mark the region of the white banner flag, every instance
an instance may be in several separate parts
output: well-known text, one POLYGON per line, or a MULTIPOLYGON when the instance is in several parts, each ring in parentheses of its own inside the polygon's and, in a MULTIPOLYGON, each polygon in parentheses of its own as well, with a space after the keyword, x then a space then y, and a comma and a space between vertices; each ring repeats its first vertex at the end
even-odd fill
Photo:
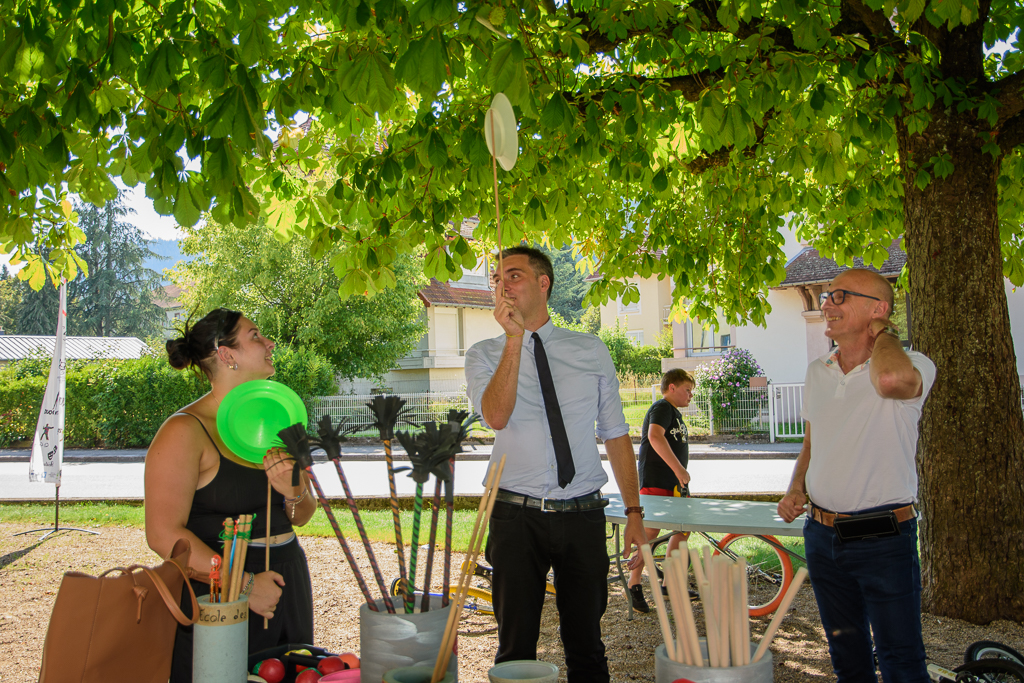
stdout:
POLYGON ((65 340, 67 323, 66 302, 66 281, 62 277, 59 299, 59 311, 54 350, 49 376, 34 437, 30 461, 29 477, 31 482, 46 482, 60 486, 61 469, 64 447, 66 373, 65 340))

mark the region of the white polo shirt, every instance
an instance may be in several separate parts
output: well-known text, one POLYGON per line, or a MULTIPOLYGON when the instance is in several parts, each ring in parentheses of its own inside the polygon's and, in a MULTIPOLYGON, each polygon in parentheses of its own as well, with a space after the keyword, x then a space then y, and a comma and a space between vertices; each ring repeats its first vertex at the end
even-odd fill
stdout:
POLYGON ((921 376, 923 384, 921 396, 910 400, 885 399, 878 395, 870 380, 869 360, 844 375, 834 351, 810 363, 806 375, 801 416, 811 424, 811 456, 805 479, 808 496, 818 506, 835 512, 851 512, 883 505, 916 502, 918 483, 915 460, 919 421, 923 404, 935 379, 936 371, 934 363, 921 353, 912 351, 907 354, 921 376))

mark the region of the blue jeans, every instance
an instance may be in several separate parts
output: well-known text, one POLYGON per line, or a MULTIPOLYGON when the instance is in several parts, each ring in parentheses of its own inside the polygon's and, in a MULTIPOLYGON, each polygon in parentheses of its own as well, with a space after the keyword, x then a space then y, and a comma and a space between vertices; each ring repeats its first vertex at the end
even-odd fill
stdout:
POLYGON ((872 654, 872 633, 876 644, 880 671, 885 683, 928 683, 921 625, 920 595, 921 591, 920 568, 917 547, 917 520, 913 519, 900 523, 900 535, 841 542, 832 528, 808 518, 804 527, 805 548, 809 573, 829 647, 829 652, 838 683, 877 682, 872 654))

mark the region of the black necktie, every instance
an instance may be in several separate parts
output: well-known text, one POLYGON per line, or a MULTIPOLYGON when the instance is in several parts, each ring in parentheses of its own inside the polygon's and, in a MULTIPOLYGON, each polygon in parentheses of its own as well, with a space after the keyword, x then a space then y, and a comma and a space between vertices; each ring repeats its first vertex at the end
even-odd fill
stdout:
POLYGON ((534 343, 534 354, 546 412, 551 432, 558 469, 558 485, 563 489, 571 482, 575 474, 575 470, 570 447, 553 382, 549 365, 542 341, 535 331, 532 335, 534 343))

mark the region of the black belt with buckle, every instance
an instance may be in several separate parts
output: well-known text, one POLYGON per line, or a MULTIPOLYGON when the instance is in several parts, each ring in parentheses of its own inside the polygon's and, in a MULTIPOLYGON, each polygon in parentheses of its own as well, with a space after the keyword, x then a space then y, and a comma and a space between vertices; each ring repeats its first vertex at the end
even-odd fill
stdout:
POLYGON ((499 489, 496 495, 495 501, 522 507, 535 508, 543 512, 579 512, 603 508, 609 505, 610 501, 603 498, 600 491, 570 499, 538 498, 515 493, 510 491, 499 489))

